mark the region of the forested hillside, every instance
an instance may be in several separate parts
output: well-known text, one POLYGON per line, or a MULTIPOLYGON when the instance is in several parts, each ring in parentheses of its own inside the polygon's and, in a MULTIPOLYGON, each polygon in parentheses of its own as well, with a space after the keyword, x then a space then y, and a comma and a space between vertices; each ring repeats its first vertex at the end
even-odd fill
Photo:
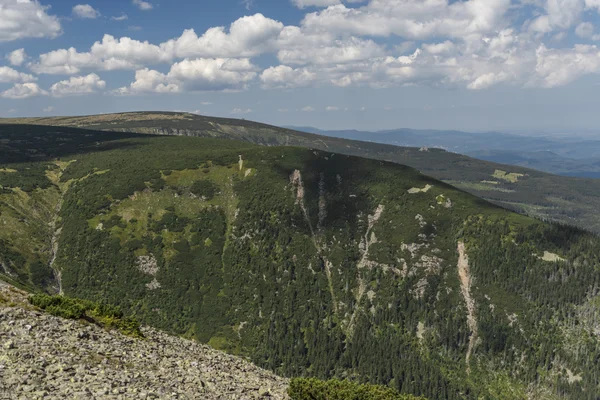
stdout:
POLYGON ((183 113, 153 112, 128 113, 75 117, 28 118, 0 119, 0 123, 31 124, 78 127, 90 129, 162 135, 193 136, 233 139, 266 146, 297 146, 394 162, 413 167, 427 175, 432 176, 504 207, 539 218, 581 227, 590 231, 600 232, 600 218, 597 211, 600 207, 600 180, 557 176, 522 167, 505 165, 476 159, 438 149, 404 147, 323 136, 242 120, 209 117, 183 113))
MULTIPOLYGON (((281 375, 344 378, 389 386, 402 392, 434 399, 494 398, 595 399, 600 395, 599 339, 600 239, 577 229, 543 223, 505 210, 403 165, 296 147, 264 147, 241 141, 205 138, 137 135, 65 128, 8 125, 0 127, 0 269, 2 278, 23 286, 117 305, 143 323, 241 355, 281 375)), ((496 179, 509 181, 520 177, 498 171, 496 179)))

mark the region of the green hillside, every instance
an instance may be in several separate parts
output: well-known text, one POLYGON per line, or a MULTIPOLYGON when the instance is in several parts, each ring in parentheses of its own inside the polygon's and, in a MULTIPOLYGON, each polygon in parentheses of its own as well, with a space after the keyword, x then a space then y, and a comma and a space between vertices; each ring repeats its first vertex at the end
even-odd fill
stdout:
MULTIPOLYGON (((206 138, 139 135, 43 126, 7 125, 0 129, 0 277, 22 286, 117 305, 141 322, 239 354, 282 375, 335 378, 386 385, 402 393, 435 399, 494 398, 500 399, 551 398, 592 399, 599 397, 598 303, 600 239, 576 229, 547 224, 505 210, 399 164, 295 147, 264 147, 241 141, 206 138)), ((509 183, 522 177, 498 170, 489 178, 509 183)))
POLYGON ((535 217, 576 226, 600 233, 600 217, 597 211, 600 207, 600 180, 558 176, 522 167, 505 165, 484 161, 437 149, 426 149, 402 147, 323 136, 242 120, 208 117, 184 113, 152 112, 129 113, 73 117, 28 118, 0 119, 0 123, 49 125, 161 135, 196 136, 241 140, 256 144, 270 146, 297 146, 394 162, 412 167, 424 173, 502 206, 535 217), (495 171, 521 175, 517 180, 500 179, 495 171))

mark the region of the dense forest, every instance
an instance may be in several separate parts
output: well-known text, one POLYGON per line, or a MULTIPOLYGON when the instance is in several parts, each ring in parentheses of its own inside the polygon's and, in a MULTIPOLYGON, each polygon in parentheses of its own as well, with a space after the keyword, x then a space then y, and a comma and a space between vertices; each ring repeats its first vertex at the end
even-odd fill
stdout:
POLYGON ((594 399, 599 396, 599 328, 600 239, 578 229, 546 223, 509 212, 410 168, 392 163, 293 147, 263 147, 232 140, 185 137, 162 137, 57 128, 10 126, 0 132, 0 225, 0 275, 25 287, 115 305, 138 321, 248 357, 259 365, 290 377, 334 378, 387 386, 400 393, 435 399, 494 398, 553 398, 594 399))

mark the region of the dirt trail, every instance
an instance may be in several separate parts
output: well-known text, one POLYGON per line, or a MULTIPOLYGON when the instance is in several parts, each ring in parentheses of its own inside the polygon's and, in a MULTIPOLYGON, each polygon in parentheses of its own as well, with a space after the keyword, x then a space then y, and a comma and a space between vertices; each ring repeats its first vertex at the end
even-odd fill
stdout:
POLYGON ((474 349, 478 336, 478 328, 476 316, 476 305, 474 300, 471 296, 472 277, 471 277, 470 272, 468 255, 466 253, 464 242, 458 242, 458 249, 459 256, 458 265, 458 271, 461 287, 461 291, 467 307, 467 318, 468 326, 471 332, 466 358, 467 368, 467 372, 470 373, 470 358, 474 349))

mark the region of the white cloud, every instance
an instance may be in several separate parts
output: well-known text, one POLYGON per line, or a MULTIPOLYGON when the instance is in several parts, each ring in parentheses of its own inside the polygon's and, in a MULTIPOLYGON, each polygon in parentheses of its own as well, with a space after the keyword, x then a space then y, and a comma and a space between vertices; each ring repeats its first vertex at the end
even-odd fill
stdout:
POLYGON ((280 65, 281 66, 271 67, 262 72, 260 78, 265 88, 292 88, 306 86, 312 83, 316 78, 316 74, 304 68, 300 69, 294 69, 288 66, 280 65))
POLYGON ((447 0, 404 0, 400 1, 372 0, 367 5, 357 8, 349 8, 342 4, 331 6, 321 11, 307 14, 301 25, 308 31, 351 34, 363 36, 385 36, 396 35, 406 38, 423 39, 442 36, 453 38, 462 38, 472 35, 480 35, 498 30, 505 24, 505 15, 511 6, 511 0, 470 0, 451 3, 447 0))
POLYGON ((128 87, 122 87, 113 92, 115 94, 123 95, 147 93, 176 93, 182 91, 178 84, 168 82, 168 76, 157 71, 146 68, 135 72, 135 81, 128 87))
POLYGON ((292 0, 292 3, 297 7, 301 9, 311 6, 320 7, 328 7, 328 6, 340 4, 342 2, 339 0, 292 0))
POLYGON ((336 111, 340 111, 340 108, 336 106, 328 106, 324 109, 329 112, 336 111))
POLYGON ((75 95, 80 95, 93 93, 99 90, 103 90, 106 86, 106 82, 100 79, 99 75, 93 73, 86 76, 72 77, 69 79, 58 82, 52 85, 49 92, 55 97, 59 97, 75 95))
POLYGON ((183 84, 187 90, 194 91, 210 91, 233 90, 244 89, 246 85, 256 77, 256 67, 252 65, 249 59, 200 59, 190 60, 186 59, 178 63, 175 63, 171 68, 167 76, 170 80, 174 80, 183 84))
POLYGON ((291 28, 285 32, 286 36, 280 38, 280 49, 278 53, 278 58, 282 63, 303 65, 306 64, 332 64, 343 63, 367 59, 380 56, 386 53, 384 49, 373 41, 352 37, 343 40, 333 39, 329 37, 320 35, 307 35, 298 29, 291 28), (295 34, 296 38, 292 38, 295 34))
POLYGON ((441 54, 448 53, 454 50, 455 46, 453 42, 449 41, 445 41, 441 43, 427 44, 423 44, 422 48, 429 53, 434 54, 441 54))
POLYGON ((536 18, 531 22, 530 29, 535 32, 544 33, 548 33, 560 29, 565 29, 569 28, 579 21, 584 10, 585 6, 584 0, 546 0, 544 6, 545 14, 536 18))
POLYGON ((152 10, 154 8, 152 4, 148 2, 141 0, 132 0, 132 3, 136 6, 141 10, 146 11, 152 10))
POLYGON ((242 17, 231 24, 228 31, 223 27, 216 27, 208 29, 200 38, 193 29, 185 30, 179 38, 163 43, 160 47, 166 52, 177 58, 194 57, 246 57, 255 56, 274 49, 276 40, 284 27, 282 23, 266 17, 261 14, 242 17))
POLYGON ((9 60, 10 64, 14 66, 21 66, 25 61, 28 57, 24 49, 22 48, 13 51, 6 56, 6 59, 9 60))
POLYGON ((79 18, 86 19, 95 19, 101 16, 100 12, 94 9, 91 5, 87 4, 80 4, 73 7, 72 12, 74 16, 79 18))
POLYGON ((76 49, 72 47, 68 49, 61 49, 40 55, 38 63, 33 63, 29 65, 30 69, 35 73, 56 74, 75 74, 80 72, 81 68, 90 67, 100 67, 94 60, 93 56, 89 53, 78 53, 76 49))
POLYGON ((234 58, 255 56, 274 49, 276 45, 275 41, 283 27, 282 23, 266 18, 259 13, 253 16, 240 18, 231 25, 227 33, 224 27, 211 28, 199 38, 193 30, 187 30, 178 38, 157 45, 132 39, 128 37, 116 38, 110 35, 104 35, 102 41, 98 41, 86 52, 79 52, 74 48, 56 50, 40 55, 38 61, 30 65, 31 70, 37 73, 56 74, 79 74, 82 69, 103 70, 130 69, 140 69, 150 64, 169 63, 178 58, 234 58))
POLYGON ((506 85, 551 87, 567 83, 585 74, 596 72, 594 51, 584 46, 570 49, 552 49, 545 41, 556 46, 574 30, 578 37, 588 40, 600 40, 592 23, 582 22, 583 17, 600 10, 600 0, 371 0, 361 5, 347 6, 360 1, 326 0, 296 0, 298 7, 327 7, 307 12, 299 26, 289 26, 260 14, 245 16, 226 26, 213 27, 202 33, 189 29, 173 39, 158 43, 106 35, 87 50, 80 52, 73 48, 56 50, 42 55, 27 66, 35 73, 80 75, 91 72, 122 69, 135 70, 135 81, 114 93, 124 94, 201 91, 244 90, 254 82, 266 89, 287 89, 318 85, 387 87, 409 85, 425 85, 435 87, 457 87, 479 90, 502 84, 506 85), (260 71, 253 65, 252 58, 265 54, 277 57, 277 63, 260 71), (153 65, 170 64, 170 70, 166 73, 153 65), (382 38, 391 37, 397 45, 385 44, 382 38), (558 58, 566 64, 547 68, 558 58), (533 10, 528 21, 522 22, 524 13, 533 10))
POLYGON ((62 31, 60 23, 57 17, 47 13, 49 7, 42 5, 36 0, 0 0, 0 42, 12 41, 24 38, 54 38, 61 34, 62 31))
POLYGON ((0 93, 0 97, 12 99, 24 99, 37 96, 43 95, 47 95, 48 93, 42 89, 35 83, 28 82, 23 84, 19 83, 14 85, 12 88, 0 93))
POLYGON ((306 112, 313 112, 316 110, 311 106, 307 106, 303 108, 299 111, 306 112))
POLYGON ((594 73, 600 73, 600 49, 594 45, 577 45, 570 49, 549 49, 542 45, 536 51, 537 62, 535 70, 535 75, 528 84, 550 88, 567 84, 584 75, 594 73))
POLYGON ((29 74, 22 73, 10 67, 2 66, 0 69, 0 83, 17 82, 28 82, 36 80, 36 78, 29 74))
POLYGON ((254 111, 251 109, 246 109, 236 108, 231 111, 231 114, 246 114, 251 113, 254 111))
POLYGON ((600 39, 600 34, 596 34, 594 25, 588 22, 582 22, 576 27, 575 32, 578 37, 595 41, 599 41, 600 39))
POLYGON ((216 91, 243 90, 257 75, 255 66, 247 59, 186 59, 172 65, 168 74, 164 74, 158 71, 146 69, 136 71, 135 81, 128 87, 119 88, 114 94, 165 93, 173 93, 185 91, 216 91))
POLYGON ((53 106, 49 106, 45 108, 44 107, 42 111, 45 113, 49 113, 53 112, 55 108, 53 106))
POLYGON ((111 17, 111 20, 117 21, 121 21, 128 20, 128 18, 127 14, 123 13, 119 16, 115 16, 111 17))
POLYGON ((582 23, 581 23, 577 26, 575 31, 576 35, 582 38, 589 38, 593 36, 594 32, 594 25, 588 22, 584 22, 582 23))
POLYGON ((54 74, 77 74, 83 69, 110 70, 139 68, 148 63, 167 62, 172 58, 162 50, 159 46, 125 37, 117 39, 110 35, 104 35, 102 41, 94 43, 89 52, 80 53, 74 48, 56 50, 39 56, 39 61, 30 65, 31 70, 37 73, 54 74))

